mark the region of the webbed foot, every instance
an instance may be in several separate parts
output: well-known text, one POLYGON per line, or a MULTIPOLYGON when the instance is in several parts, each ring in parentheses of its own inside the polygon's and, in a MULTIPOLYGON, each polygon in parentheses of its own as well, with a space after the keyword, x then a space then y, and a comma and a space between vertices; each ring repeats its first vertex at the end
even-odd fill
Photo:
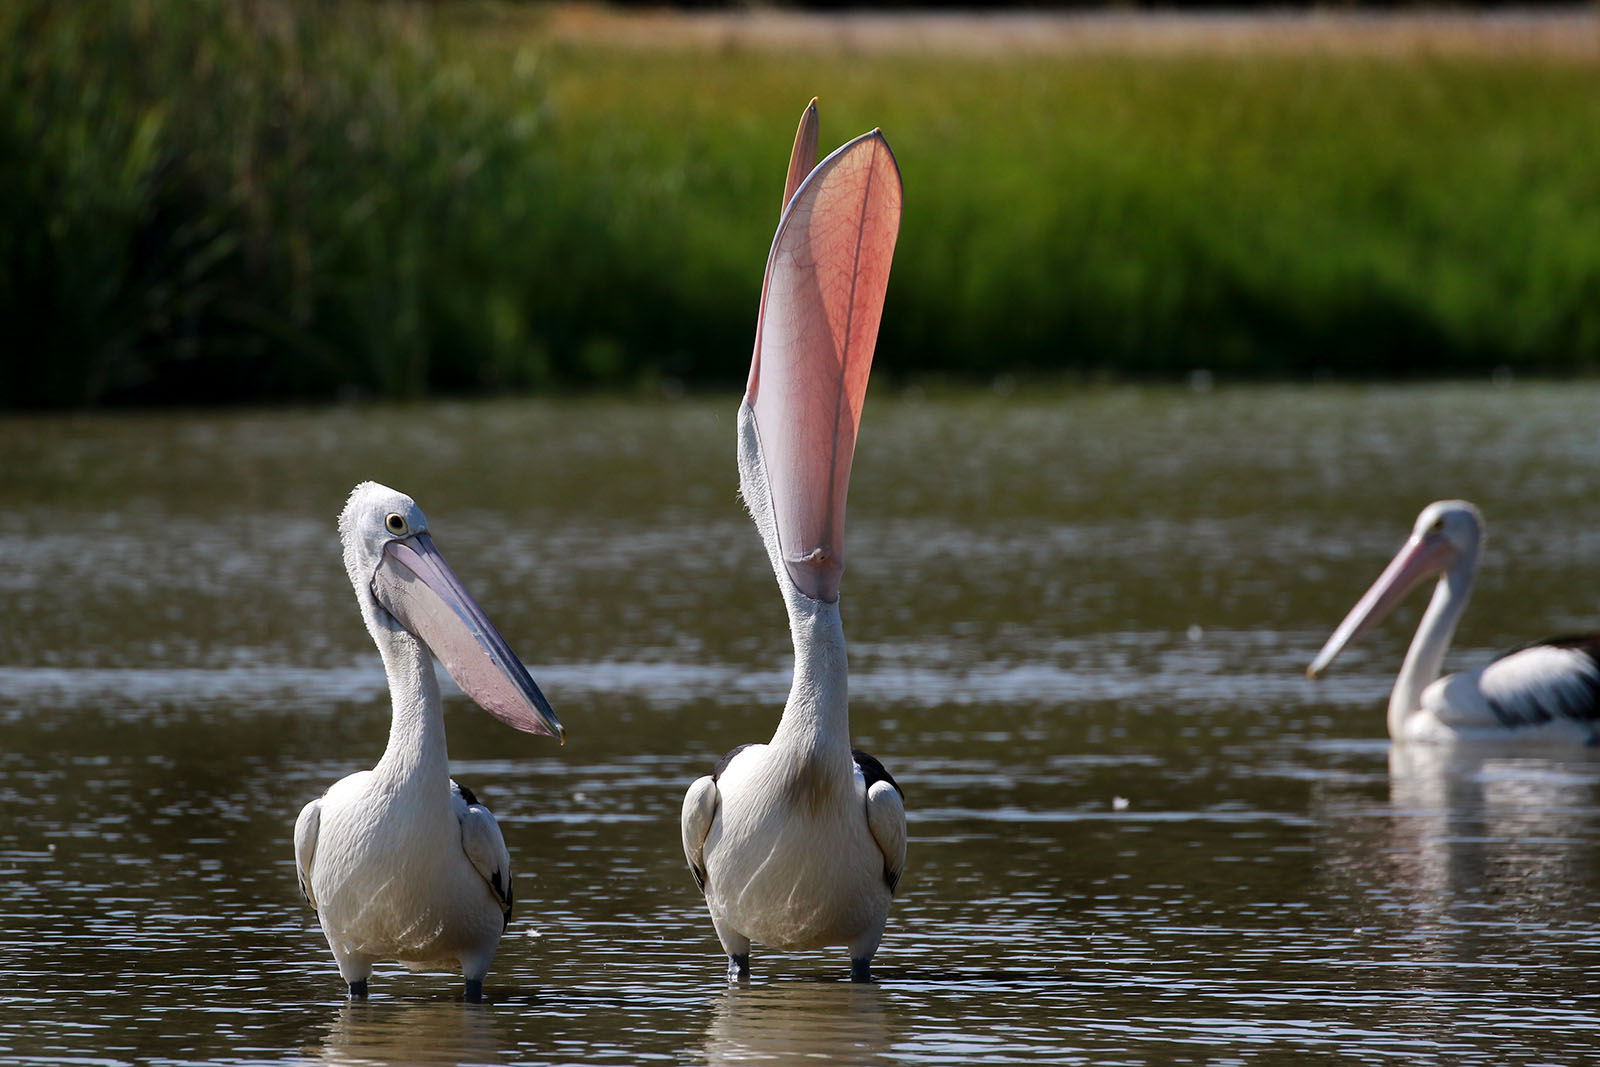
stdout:
POLYGON ((348 983, 348 995, 351 1000, 365 1000, 368 996, 368 984, 366 979, 360 980, 348 983))
POLYGON ((465 979, 464 998, 468 1003, 477 1003, 482 1001, 483 995, 483 984, 481 979, 465 979))
POLYGON ((749 979, 749 954, 740 955, 730 954, 728 958, 727 979, 730 983, 749 979))
POLYGON ((873 981, 870 968, 871 960, 870 957, 859 959, 851 959, 851 982, 867 983, 873 981))

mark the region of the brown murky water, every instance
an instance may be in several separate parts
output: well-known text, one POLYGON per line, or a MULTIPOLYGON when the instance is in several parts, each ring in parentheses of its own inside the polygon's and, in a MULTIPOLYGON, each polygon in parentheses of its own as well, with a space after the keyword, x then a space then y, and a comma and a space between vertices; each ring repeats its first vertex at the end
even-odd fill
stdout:
POLYGON ((735 498, 733 398, 660 404, 578 401, 271 413, 0 419, 0 1062, 36 1064, 343 1063, 1249 1063, 1334 1052, 1348 1062, 1575 1063, 1594 1053, 1600 1026, 1600 756, 1584 751, 1389 755, 1381 710, 1418 604, 1310 684, 1303 666, 1433 497, 1467 496, 1486 510, 1490 546, 1451 666, 1544 634, 1600 626, 1600 387, 1520 385, 1507 388, 1104 390, 1034 395, 875 396, 868 404, 852 489, 845 605, 855 738, 885 761, 909 794, 911 859, 871 988, 849 985, 844 954, 756 952, 752 983, 733 989, 676 841, 682 790, 728 747, 769 735, 788 687, 784 614, 755 533, 735 498), (341 569, 333 520, 350 486, 367 477, 416 495, 442 548, 552 698, 570 732, 568 746, 510 732, 454 696, 448 718, 454 769, 498 813, 519 871, 519 909, 489 977, 487 1005, 461 1004, 453 978, 380 970, 369 1003, 351 1005, 294 881, 289 833, 298 808, 341 775, 374 763, 387 736, 385 682, 341 569))

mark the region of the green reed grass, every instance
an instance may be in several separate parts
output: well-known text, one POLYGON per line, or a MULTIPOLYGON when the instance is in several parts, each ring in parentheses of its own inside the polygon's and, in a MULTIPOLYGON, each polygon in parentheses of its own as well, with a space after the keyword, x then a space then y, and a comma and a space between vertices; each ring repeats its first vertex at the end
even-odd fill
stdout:
POLYGON ((1600 371, 1600 70, 1497 58, 1414 60, 1284 57, 925 58, 618 49, 547 41, 536 17, 514 8, 163 0, 11 0, 0 20, 0 405, 62 405, 511 390, 660 380, 738 382, 747 363, 762 265, 775 222, 792 125, 809 96, 819 94, 827 145, 881 124, 905 172, 906 210, 880 343, 879 367, 901 376, 1084 373, 1167 376, 1198 367, 1247 376, 1473 374, 1497 366, 1559 373, 1600 371))

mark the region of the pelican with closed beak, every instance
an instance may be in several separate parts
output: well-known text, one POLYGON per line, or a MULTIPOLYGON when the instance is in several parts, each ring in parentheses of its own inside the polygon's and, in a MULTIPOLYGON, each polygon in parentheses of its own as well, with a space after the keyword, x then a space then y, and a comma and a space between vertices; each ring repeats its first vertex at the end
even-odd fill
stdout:
POLYGON ((1388 729, 1392 740, 1526 741, 1595 744, 1600 720, 1600 634, 1549 638, 1511 650, 1481 668, 1440 677, 1444 657, 1470 594, 1483 538, 1483 520, 1478 508, 1464 500, 1434 501, 1421 512, 1405 545, 1329 638, 1308 669, 1308 676, 1316 679, 1345 647, 1376 626, 1411 590, 1434 576, 1438 582, 1393 687, 1388 707, 1388 729))
POLYGON ((441 695, 432 664, 434 655, 470 699, 517 730, 564 739, 563 727, 526 669, 436 549, 423 514, 411 497, 369 481, 354 488, 339 520, 344 562, 365 622, 382 655, 393 701, 389 744, 375 768, 344 777, 301 811, 293 833, 299 888, 316 914, 352 998, 364 997, 374 963, 393 959, 413 970, 460 971, 468 1000, 481 999, 483 982, 514 906, 511 860, 497 821, 469 790, 450 779, 441 695))

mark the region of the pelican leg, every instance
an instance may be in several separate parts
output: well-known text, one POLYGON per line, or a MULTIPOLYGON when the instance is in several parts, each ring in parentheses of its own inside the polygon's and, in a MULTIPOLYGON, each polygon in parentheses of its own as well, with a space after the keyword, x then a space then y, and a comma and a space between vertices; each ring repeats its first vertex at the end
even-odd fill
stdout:
POLYGON ((870 966, 881 941, 883 929, 881 925, 866 931, 863 935, 849 945, 851 960, 851 982, 873 982, 870 966))
POLYGON ((465 955, 460 959, 464 983, 464 998, 467 1003, 478 1003, 482 1001, 483 993, 483 984, 491 964, 497 943, 491 943, 486 951, 465 955))
POLYGON ((715 931, 721 944, 728 956, 728 981, 734 982, 749 979, 749 960, 751 943, 749 938, 728 926, 713 913, 712 920, 715 931))
POLYGON ((320 912, 319 920, 342 977, 348 984, 348 995, 351 1000, 365 1000, 368 995, 368 981, 375 961, 371 958, 358 954, 352 954, 340 948, 339 938, 329 931, 328 922, 325 912, 320 912))

